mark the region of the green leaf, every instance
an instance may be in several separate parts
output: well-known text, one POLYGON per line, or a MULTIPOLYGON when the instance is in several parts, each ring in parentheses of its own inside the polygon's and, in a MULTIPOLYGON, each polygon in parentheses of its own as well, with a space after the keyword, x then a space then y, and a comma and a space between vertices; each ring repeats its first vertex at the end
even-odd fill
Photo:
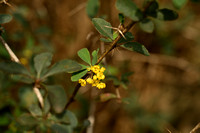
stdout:
POLYGON ((70 126, 62 124, 53 124, 52 123, 51 128, 55 133, 72 133, 72 128, 71 130, 70 126))
POLYGON ((37 104, 39 103, 35 103, 35 104, 30 105, 29 110, 32 115, 32 116, 37 117, 38 116, 42 116, 42 111, 39 105, 37 104))
POLYGON ((120 23, 123 24, 124 24, 125 18, 123 14, 119 13, 118 15, 120 23))
POLYGON ((112 40, 108 38, 109 39, 104 38, 100 38, 100 41, 107 43, 113 42, 112 41, 112 40))
POLYGON ((23 114, 17 119, 18 124, 23 128, 26 130, 30 130, 35 128, 36 127, 38 123, 37 119, 36 119, 29 114, 25 114, 27 113, 23 114))
POLYGON ((119 33, 117 31, 113 33, 113 39, 115 40, 119 35, 119 33))
POLYGON ((111 93, 105 93, 100 95, 100 100, 101 102, 105 102, 112 99, 117 98, 117 96, 115 94, 111 93))
POLYGON ((134 51, 142 54, 148 56, 150 55, 148 51, 145 47, 145 46, 137 42, 129 42, 123 45, 120 45, 123 47, 131 51, 134 51))
POLYGON ((169 9, 163 8, 165 9, 160 9, 157 13, 157 19, 158 19, 166 21, 174 20, 178 18, 178 14, 174 11, 169 9))
POLYGON ((90 65, 91 65, 91 61, 90 54, 87 48, 84 48, 78 51, 78 56, 84 61, 90 65))
POLYGON ((6 62, 0 62, 0 70, 2 70, 4 72, 12 74, 21 74, 29 76, 31 75, 26 68, 22 65, 18 63, 12 61, 8 61, 6 62))
POLYGON ((78 121, 76 115, 72 112, 68 110, 66 110, 65 113, 65 115, 69 118, 70 126, 74 128, 75 127, 78 125, 78 121))
POLYGON ((51 63, 52 57, 53 55, 51 53, 45 52, 47 53, 42 53, 34 57, 34 66, 37 73, 37 78, 40 78, 42 71, 46 69, 51 63))
POLYGON ((145 12, 147 16, 150 16, 156 18, 157 16, 157 11, 159 7, 158 2, 156 1, 150 1, 146 3, 149 4, 150 4, 146 10, 146 12, 145 12))
POLYGON ((113 39, 113 32, 112 28, 108 28, 111 27, 112 27, 110 23, 101 18, 93 18, 92 21, 95 27, 100 34, 111 39, 112 41, 113 39), (106 27, 107 26, 109 27, 106 27))
POLYGON ((126 39, 124 39, 123 37, 116 43, 123 43, 132 41, 134 38, 134 37, 131 32, 126 32, 124 35, 126 39))
POLYGON ((92 65, 95 65, 97 63, 98 57, 98 53, 99 49, 95 50, 92 52, 92 58, 93 56, 92 61, 92 65))
POLYGON ((143 19, 139 24, 140 28, 144 31, 148 33, 152 33, 154 29, 154 24, 150 19, 146 18, 147 19, 143 19))
POLYGON ((82 69, 82 66, 78 63, 76 61, 65 59, 66 60, 62 60, 54 64, 47 72, 43 77, 43 78, 47 78, 46 77, 54 75, 60 73, 65 72, 72 73, 78 71, 82 69))
POLYGON ((29 84, 34 83, 34 80, 31 78, 24 75, 11 75, 11 77, 14 81, 19 82, 21 82, 29 84))
POLYGON ((12 16, 7 14, 0 14, 0 24, 2 24, 10 22, 12 20, 12 16))
POLYGON ((64 91, 63 87, 57 85, 54 85, 50 86, 46 86, 46 88, 48 92, 49 99, 53 109, 56 113, 60 113, 64 110, 65 106, 67 103, 67 98, 65 90, 64 91))
POLYGON ((136 5, 132 0, 117 0, 116 5, 117 9, 126 16, 130 18, 135 21, 140 21, 138 20, 142 19, 143 15, 142 13, 136 5))
POLYGON ((44 101, 44 106, 43 110, 44 114, 48 114, 50 110, 51 107, 50 102, 47 96, 46 98, 45 96, 44 101))
POLYGON ((87 74, 88 70, 86 69, 79 71, 72 74, 71 80, 73 81, 77 81, 85 75, 87 74))
POLYGON ((95 17, 97 15, 99 8, 99 4, 100 6, 99 0, 88 0, 86 8, 87 15, 91 18, 95 17))
POLYGON ((188 1, 189 0, 172 0, 174 6, 178 9, 182 8, 188 1))
POLYGON ((120 81, 116 76, 110 75, 106 75, 106 80, 112 80, 114 85, 117 86, 119 86, 121 82, 120 81))

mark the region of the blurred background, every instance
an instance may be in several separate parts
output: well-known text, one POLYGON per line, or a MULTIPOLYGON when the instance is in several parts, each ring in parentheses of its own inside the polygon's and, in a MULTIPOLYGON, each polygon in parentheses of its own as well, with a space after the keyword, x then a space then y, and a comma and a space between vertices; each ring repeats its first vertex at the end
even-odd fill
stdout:
MULTIPOLYGON (((70 110, 74 111, 77 115, 81 123, 90 116, 94 118, 94 133, 158 133, 156 132, 189 133, 200 121, 200 55, 200 0, 188 0, 184 6, 180 9, 175 8, 172 1, 164 0, 158 0, 161 8, 169 8, 177 11, 179 15, 178 20, 165 22, 152 19, 155 24, 155 29, 153 33, 146 33, 140 29, 136 24, 131 30, 136 40, 147 47, 151 55, 147 57, 137 53, 130 52, 121 48, 115 49, 103 62, 112 75, 119 77, 127 72, 134 72, 128 77, 129 83, 127 87, 119 86, 118 88, 120 95, 125 102, 114 99, 104 102, 98 100, 98 96, 106 92, 115 93, 116 89, 112 81, 108 80, 106 89, 100 90, 85 88, 82 87, 77 97, 77 101, 70 106, 70 110)), ((5 32, 3 36, 13 50, 20 59, 22 63, 28 67, 32 62, 34 55, 46 51, 54 52, 53 62, 66 58, 81 61, 77 56, 77 50, 86 47, 91 51, 98 48, 103 52, 109 45, 99 41, 100 36, 92 24, 91 19, 87 16, 86 9, 87 0, 34 0, 30 1, 24 0, 9 0, 8 2, 14 7, 11 7, 5 4, 0 4, 0 13, 12 14, 13 20, 9 23, 3 25, 5 32)), ((11 80, 11 76, 0 72, 0 131, 11 133, 16 131, 14 121, 24 110, 20 97, 20 93, 23 88, 28 86, 11 80)), ((119 25, 118 12, 115 6, 115 0, 100 0, 100 5, 97 17, 103 17, 115 27, 119 25)), ((62 84, 66 90, 69 97, 76 83, 71 83, 69 74, 60 74, 50 79, 51 83, 62 84)), ((1 44, 0 47, 0 60, 9 60, 9 55, 1 44)), ((137 5, 142 8, 144 2, 140 0, 133 0, 137 5)), ((131 21, 126 17, 125 25, 131 21)))

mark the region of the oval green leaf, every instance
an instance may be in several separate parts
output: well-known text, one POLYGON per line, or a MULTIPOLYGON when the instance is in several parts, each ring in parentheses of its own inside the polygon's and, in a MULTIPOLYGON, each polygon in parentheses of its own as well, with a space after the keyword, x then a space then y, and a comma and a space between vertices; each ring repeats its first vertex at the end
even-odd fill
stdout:
POLYGON ((148 33, 152 33, 154 29, 154 24, 150 19, 146 18, 147 19, 143 19, 139 24, 140 28, 144 31, 148 33))
POLYGON ((78 56, 84 61, 90 65, 91 65, 91 61, 90 54, 87 48, 84 48, 78 51, 78 56))
POLYGON ((0 24, 2 24, 10 22, 12 20, 12 16, 7 14, 0 14, 0 24))
POLYGON ((178 15, 175 11, 168 9, 165 8, 163 9, 158 10, 157 15, 157 19, 164 20, 165 21, 169 21, 174 20, 178 18, 178 15))
POLYGON ((100 3, 99 0, 88 0, 86 8, 87 15, 91 18, 93 18, 97 15, 99 8, 100 3))
POLYGON ((77 81, 83 77, 83 76, 87 74, 88 70, 86 69, 79 71, 72 74, 71 80, 73 81, 77 81))
POLYGON ((112 27, 110 23, 101 18, 94 18, 93 17, 92 22, 97 30, 100 34, 111 39, 112 41, 113 39, 113 31, 111 27, 112 27))
POLYGON ((182 8, 188 1, 189 0, 172 0, 174 6, 178 9, 182 8))

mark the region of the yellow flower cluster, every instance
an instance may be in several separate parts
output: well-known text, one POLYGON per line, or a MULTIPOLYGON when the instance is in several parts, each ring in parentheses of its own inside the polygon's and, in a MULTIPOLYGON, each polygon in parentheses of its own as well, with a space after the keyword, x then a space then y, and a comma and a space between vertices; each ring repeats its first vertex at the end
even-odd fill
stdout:
POLYGON ((93 86, 97 87, 98 89, 102 89, 106 87, 106 84, 100 81, 104 79, 105 79, 105 75, 102 73, 106 70, 105 69, 104 67, 99 68, 101 67, 98 65, 93 65, 95 66, 90 66, 92 67, 86 69, 89 71, 92 71, 94 74, 92 78, 87 78, 86 80, 82 79, 79 79, 79 84, 80 82, 81 86, 85 86, 86 84, 87 83, 92 85, 93 86))

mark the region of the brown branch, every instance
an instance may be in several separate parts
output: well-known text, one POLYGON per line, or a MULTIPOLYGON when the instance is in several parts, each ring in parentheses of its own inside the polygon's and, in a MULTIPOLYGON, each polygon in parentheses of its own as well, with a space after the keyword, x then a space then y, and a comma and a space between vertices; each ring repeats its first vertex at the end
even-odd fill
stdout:
POLYGON ((192 133, 196 133, 194 132, 198 130, 199 128, 200 130, 200 123, 199 123, 189 132, 192 133))

